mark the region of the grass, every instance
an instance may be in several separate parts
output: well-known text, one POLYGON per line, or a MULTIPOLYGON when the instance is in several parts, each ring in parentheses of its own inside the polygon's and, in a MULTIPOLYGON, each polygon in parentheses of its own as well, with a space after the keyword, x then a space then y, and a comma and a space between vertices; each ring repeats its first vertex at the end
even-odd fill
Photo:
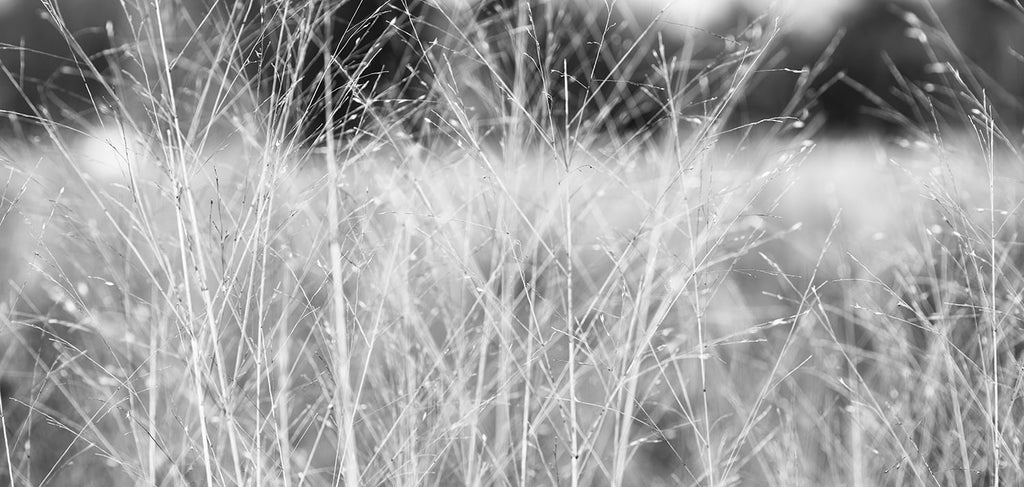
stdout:
MULTIPOLYGON (((734 128, 728 123, 769 63, 778 32, 769 18, 732 40, 712 36, 703 49, 673 46, 651 28, 616 31, 626 20, 611 16, 590 35, 546 35, 573 12, 513 7, 499 23, 448 10, 449 35, 437 40, 409 38, 427 51, 434 78, 423 99, 411 100, 395 89, 357 90, 350 66, 360 66, 357 56, 324 69, 325 127, 350 127, 340 137, 307 137, 296 122, 314 111, 299 81, 307 45, 321 33, 323 4, 269 3, 257 24, 242 3, 226 11, 176 16, 161 4, 127 4, 122 49, 108 53, 114 73, 101 73, 108 93, 94 94, 97 119, 41 110, 31 119, 44 130, 43 144, 4 144, 0 228, 3 457, 1 483, 12 485, 842 485, 1015 485, 1024 479, 1021 433, 1021 334, 1020 165, 1017 141, 970 82, 949 80, 960 101, 961 130, 916 127, 906 138, 839 140, 818 137, 817 120, 790 117, 813 103, 813 90, 801 89, 784 116, 734 128), (613 130, 623 111, 644 115, 652 104, 668 114, 631 132, 613 130), (329 107, 364 97, 355 128, 329 107), (610 62, 586 65, 603 52, 607 41, 610 62), (273 67, 280 76, 250 82, 273 67)), ((82 52, 75 64, 88 74, 91 64, 82 52)))

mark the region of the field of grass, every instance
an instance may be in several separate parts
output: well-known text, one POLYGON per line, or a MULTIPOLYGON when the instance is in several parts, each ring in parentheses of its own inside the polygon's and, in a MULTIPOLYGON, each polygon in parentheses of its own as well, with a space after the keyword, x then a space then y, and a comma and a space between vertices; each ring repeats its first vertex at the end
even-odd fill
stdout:
POLYGON ((0 142, 0 468, 0 485, 612 485, 945 485, 992 486, 1024 483, 1024 331, 1023 168, 1017 131, 1005 127, 970 81, 957 78, 963 125, 884 136, 824 137, 817 119, 787 116, 737 128, 729 125, 776 36, 770 18, 726 43, 696 70, 697 50, 648 54, 664 41, 619 49, 607 73, 633 80, 652 61, 654 73, 638 91, 570 88, 568 53, 592 49, 585 33, 541 48, 529 9, 513 12, 533 27, 505 32, 517 50, 486 49, 476 41, 493 27, 453 17, 451 38, 427 44, 434 81, 422 100, 397 100, 386 91, 373 94, 357 130, 310 142, 296 126, 304 111, 293 68, 271 82, 249 83, 251 38, 276 46, 267 65, 296 66, 292 55, 318 35, 322 4, 272 4, 283 20, 274 27, 230 29, 251 14, 235 10, 193 24, 135 5, 118 75, 107 75, 109 92, 95 98, 96 119, 39 111, 37 138, 0 142), (666 118, 631 132, 610 130, 621 111, 653 104, 665 108, 666 118))

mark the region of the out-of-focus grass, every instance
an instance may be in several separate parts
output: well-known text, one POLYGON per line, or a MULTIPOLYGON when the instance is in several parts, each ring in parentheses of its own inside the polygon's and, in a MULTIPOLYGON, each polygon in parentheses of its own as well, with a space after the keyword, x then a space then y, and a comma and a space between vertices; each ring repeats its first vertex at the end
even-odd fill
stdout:
MULTIPOLYGON (((558 107, 528 97, 535 77, 570 94, 556 58, 525 58, 511 71, 475 46, 466 30, 437 45, 428 138, 401 135, 403 122, 375 111, 362 130, 316 150, 300 144, 288 122, 303 112, 287 72, 263 94, 246 91, 232 62, 180 73, 152 36, 128 45, 144 63, 127 70, 105 130, 77 139, 51 120, 48 144, 5 147, 0 233, 5 271, 0 321, 4 440, 0 476, 8 484, 285 485, 735 485, 875 484, 1012 485, 1024 478, 1020 437, 1021 257, 1018 246, 1019 158, 980 103, 973 136, 909 140, 816 141, 798 123, 774 139, 748 138, 723 126, 772 36, 770 29, 743 49, 725 54, 700 83, 674 82, 687 52, 663 55, 662 77, 668 120, 657 136, 604 135, 608 125, 566 116, 569 102, 588 106, 587 93, 558 107)), ((242 39, 199 37, 196 58, 244 50, 242 39)), ((293 32, 310 37, 316 26, 315 6, 305 6, 293 32)), ((157 32, 154 18, 140 19, 137 32, 157 32)))

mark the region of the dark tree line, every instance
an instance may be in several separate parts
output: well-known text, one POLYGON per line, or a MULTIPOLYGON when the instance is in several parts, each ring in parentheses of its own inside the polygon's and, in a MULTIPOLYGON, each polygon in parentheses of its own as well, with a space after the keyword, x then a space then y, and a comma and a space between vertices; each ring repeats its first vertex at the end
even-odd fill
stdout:
MULTIPOLYGON (((287 7, 281 2, 240 1, 232 3, 189 0, 168 3, 173 10, 164 14, 169 58, 174 58, 175 82, 180 87, 196 90, 191 70, 200 71, 220 61, 196 45, 203 42, 219 42, 224 35, 240 33, 239 46, 245 59, 234 59, 259 97, 274 86, 289 93, 290 121, 302 137, 315 144, 328 120, 324 86, 330 84, 335 133, 350 132, 372 120, 375 112, 408 111, 427 92, 430 78, 423 53, 423 38, 438 36, 436 10, 423 0, 361 0, 292 2, 287 7), (325 59, 331 59, 330 70, 325 69, 325 59)), ((41 0, 14 0, 14 8, 0 13, 0 63, 7 72, 0 74, 0 111, 0 132, 15 133, 38 131, 37 116, 73 123, 99 117, 96 108, 116 95, 115 69, 128 69, 128 78, 141 79, 137 66, 150 62, 132 51, 153 52, 151 46, 128 46, 137 42, 155 42, 152 32, 131 32, 128 17, 138 19, 156 12, 125 12, 119 0, 57 0, 53 4, 67 24, 59 23, 41 0), (75 38, 75 48, 65 37, 75 38)))
POLYGON ((306 47, 299 46, 301 54, 295 67, 299 73, 299 116, 306 140, 316 143, 330 122, 334 134, 350 133, 362 127, 383 122, 376 120, 385 114, 388 119, 406 119, 416 127, 422 118, 421 108, 432 78, 431 69, 424 56, 428 43, 439 36, 437 24, 443 18, 436 9, 423 0, 390 0, 340 2, 328 15, 331 20, 320 24, 321 30, 306 47), (330 106, 332 113, 329 118, 326 91, 327 86, 331 87, 330 106))
POLYGON ((61 27, 54 24, 52 13, 39 0, 13 0, 6 9, 0 10, 0 130, 11 130, 18 116, 49 116, 46 112, 39 113, 33 107, 54 111, 85 112, 91 104, 90 97, 102 93, 95 73, 80 61, 79 54, 92 57, 96 66, 103 70, 107 68, 103 53, 112 47, 107 34, 107 23, 114 19, 112 5, 96 5, 101 2, 79 1, 62 1, 52 3, 66 21, 61 27), (83 49, 77 54, 65 40, 65 33, 74 36, 83 49))
MULTIPOLYGON (((839 133, 862 132, 901 132, 913 127, 969 126, 968 116, 983 96, 1002 121, 1018 128, 1024 121, 1024 45, 1024 11, 1010 2, 983 0, 963 0, 938 3, 933 7, 925 2, 894 2, 879 0, 866 0, 862 6, 842 18, 834 34, 812 43, 795 36, 786 36, 775 46, 782 54, 781 66, 797 70, 808 68, 817 70, 802 107, 821 116, 826 130, 839 133)), ((747 99, 749 110, 748 119, 779 114, 783 109, 778 96, 761 96, 761 90, 754 90, 747 99)), ((766 93, 782 94, 796 89, 798 76, 783 71, 762 76, 766 93)))
MULTIPOLYGON (((329 120, 337 134, 398 121, 411 133, 430 129, 423 123, 432 110, 431 93, 436 81, 428 55, 463 66, 460 93, 482 126, 500 127, 511 111, 524 109, 551 126, 602 133, 631 133, 660 130, 667 124, 708 114, 708 101, 722 96, 733 71, 756 44, 752 30, 765 35, 772 22, 737 7, 731 17, 704 30, 658 22, 653 25, 622 8, 610 12, 601 4, 515 0, 482 0, 462 12, 444 11, 423 0, 351 0, 294 4, 306 10, 305 25, 312 28, 290 44, 273 43, 275 33, 297 29, 292 17, 274 16, 277 3, 252 3, 243 15, 224 19, 251 24, 249 47, 263 56, 247 68, 253 86, 266 87, 288 76, 299 81, 292 94, 291 122, 304 140, 318 143, 329 120), (325 86, 330 84, 334 114, 328 118, 325 86), (517 97, 516 106, 509 106, 509 95, 517 97)), ((928 4, 867 0, 840 21, 836 34, 813 41, 796 34, 783 34, 769 45, 765 69, 750 81, 735 109, 724 115, 734 127, 783 116, 799 117, 835 132, 896 132, 917 126, 964 126, 982 93, 1002 120, 1014 127, 1024 123, 1024 12, 1013 2, 966 0, 928 4)), ((40 0, 16 0, 0 17, 0 61, 7 70, 0 79, 0 124, 10 131, 17 114, 35 116, 34 105, 66 119, 93 117, 95 101, 105 95, 95 76, 102 74, 123 38, 109 36, 111 30, 123 32, 125 20, 119 3, 112 0, 54 2, 68 24, 58 27, 40 0), (73 34, 83 50, 73 51, 62 37, 73 34), (99 74, 81 61, 87 55, 99 74)), ((190 0, 191 18, 201 19, 208 10, 201 0, 190 0)), ((236 5, 218 7, 226 12, 236 5)))

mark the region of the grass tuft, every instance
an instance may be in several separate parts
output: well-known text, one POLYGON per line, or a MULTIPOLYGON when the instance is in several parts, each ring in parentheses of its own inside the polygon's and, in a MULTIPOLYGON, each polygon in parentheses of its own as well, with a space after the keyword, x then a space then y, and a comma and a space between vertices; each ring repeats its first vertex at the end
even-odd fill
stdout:
POLYGON ((1019 141, 960 59, 949 58, 951 98, 932 98, 909 81, 902 85, 917 122, 890 105, 877 108, 903 129, 894 137, 829 138, 813 112, 829 58, 798 73, 798 88, 780 116, 749 121, 745 106, 775 62, 782 22, 764 15, 727 36, 636 17, 614 4, 487 2, 477 8, 386 2, 363 23, 334 21, 349 3, 267 1, 226 5, 127 3, 102 67, 65 34, 84 76, 100 81, 88 113, 39 107, 20 121, 39 128, 40 143, 6 143, 0 153, 0 448, 0 485, 647 485, 1014 485, 1024 480, 1021 432, 1022 274, 1019 141), (415 71, 387 72, 395 55, 416 56, 415 71))

